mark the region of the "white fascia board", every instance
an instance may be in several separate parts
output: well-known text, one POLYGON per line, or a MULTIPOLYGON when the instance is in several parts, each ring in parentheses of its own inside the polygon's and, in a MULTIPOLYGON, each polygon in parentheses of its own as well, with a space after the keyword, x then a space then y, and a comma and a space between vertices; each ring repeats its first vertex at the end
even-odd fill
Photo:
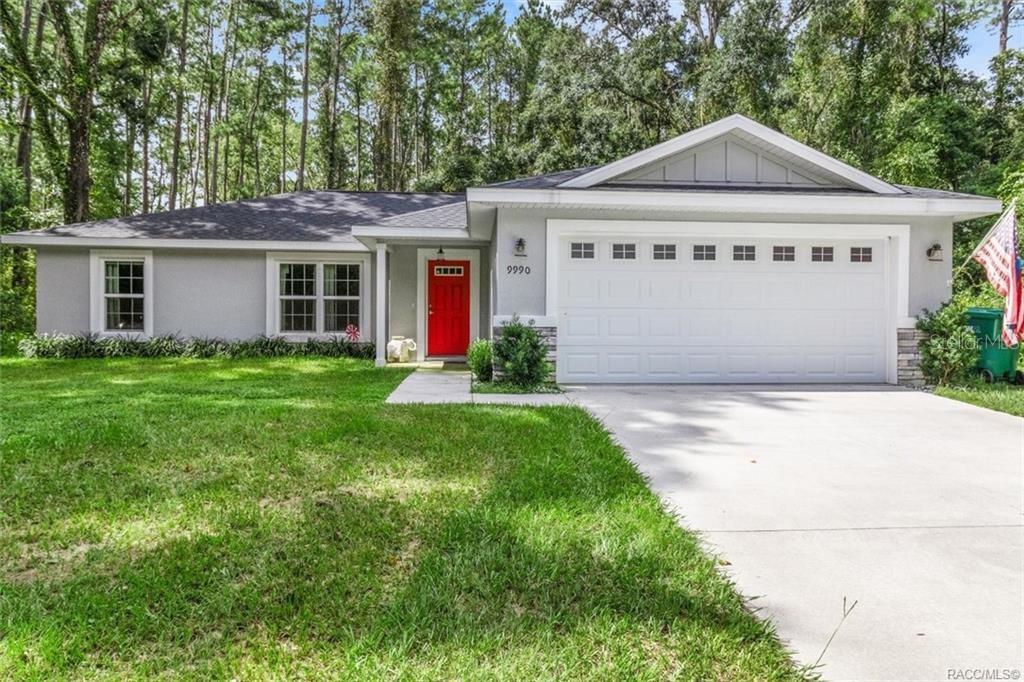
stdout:
POLYGON ((465 241, 470 239, 469 229, 407 227, 393 226, 353 226, 352 231, 353 236, 358 239, 368 238, 383 239, 418 239, 441 240, 454 240, 465 241))
POLYGON ((630 208, 653 210, 676 210, 765 214, 862 215, 909 216, 933 215, 950 216, 956 221, 996 214, 1003 210, 999 199, 982 198, 937 198, 873 195, 801 194, 774 194, 770 193, 653 191, 544 189, 530 190, 503 188, 469 188, 466 193, 469 201, 509 206, 630 208))
POLYGON ((904 194, 902 190, 871 175, 799 142, 781 133, 739 114, 734 114, 727 117, 611 163, 560 184, 561 188, 588 188, 652 163, 738 129, 839 176, 860 187, 881 194, 904 194))
POLYGON ((137 238, 104 238, 39 235, 20 233, 0 236, 0 242, 10 245, 37 246, 68 246, 98 248, 155 248, 213 250, 302 251, 333 252, 365 252, 369 250, 362 243, 313 241, 214 240, 210 239, 159 239, 137 238))

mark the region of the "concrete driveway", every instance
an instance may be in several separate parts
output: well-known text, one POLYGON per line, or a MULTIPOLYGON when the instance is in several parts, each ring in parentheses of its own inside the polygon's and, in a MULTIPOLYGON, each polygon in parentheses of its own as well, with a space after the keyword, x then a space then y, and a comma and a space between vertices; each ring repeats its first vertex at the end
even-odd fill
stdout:
POLYGON ((825 679, 981 679, 980 672, 997 671, 1004 676, 983 679, 1018 679, 1024 663, 1024 527, 1022 523, 1024 420, 923 393, 886 388, 589 386, 573 389, 569 394, 605 422, 658 492, 681 516, 681 523, 700 532, 722 557, 741 592, 775 624, 801 664, 813 664, 825 650, 819 670, 825 679), (844 601, 853 608, 843 622, 844 601))

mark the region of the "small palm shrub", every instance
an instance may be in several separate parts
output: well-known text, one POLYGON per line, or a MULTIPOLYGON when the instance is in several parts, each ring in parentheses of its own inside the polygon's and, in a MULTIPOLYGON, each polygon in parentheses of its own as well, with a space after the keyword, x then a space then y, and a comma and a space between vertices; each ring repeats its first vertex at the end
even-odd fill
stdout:
POLYGON ((488 382, 492 380, 493 370, 492 343, 486 339, 475 339, 469 346, 467 350, 467 363, 475 379, 481 382, 488 382))
POLYGON ((924 311, 918 319, 917 328, 930 336, 920 344, 921 368, 929 383, 947 385, 963 382, 978 361, 979 349, 973 330, 966 323, 967 300, 962 298, 954 298, 933 312, 924 311))
POLYGON ((550 372, 550 367, 546 360, 547 347, 536 330, 524 324, 516 317, 502 327, 501 334, 493 343, 494 363, 502 368, 504 373, 503 380, 514 385, 526 388, 536 387, 546 380, 550 372))
POLYGON ((348 357, 363 359, 375 358, 374 343, 356 343, 341 337, 325 339, 311 339, 303 343, 292 342, 280 337, 261 336, 235 341, 197 337, 184 339, 171 335, 142 339, 125 336, 100 337, 94 334, 52 335, 31 335, 19 341, 18 350, 24 357, 65 359, 80 358, 148 357, 225 358, 261 358, 301 356, 348 357))

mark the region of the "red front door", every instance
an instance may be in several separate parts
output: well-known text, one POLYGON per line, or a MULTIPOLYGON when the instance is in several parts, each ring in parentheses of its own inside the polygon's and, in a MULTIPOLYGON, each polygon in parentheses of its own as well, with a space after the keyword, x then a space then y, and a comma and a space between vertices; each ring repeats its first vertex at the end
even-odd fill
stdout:
POLYGON ((428 264, 427 337, 427 356, 464 356, 469 344, 470 322, 470 261, 430 260, 428 264))

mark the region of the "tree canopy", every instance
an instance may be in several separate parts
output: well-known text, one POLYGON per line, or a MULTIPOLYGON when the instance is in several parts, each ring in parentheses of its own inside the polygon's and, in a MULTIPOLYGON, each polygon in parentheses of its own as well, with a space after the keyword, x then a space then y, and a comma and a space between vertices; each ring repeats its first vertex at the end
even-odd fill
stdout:
MULTIPOLYGON (((200 205, 300 189, 448 190, 525 175, 607 162, 731 113, 740 112, 892 182, 1001 195, 1024 193, 1024 51, 1010 49, 1008 37, 1024 18, 1022 0, 568 0, 552 4, 528 0, 511 19, 497 0, 175 0, 163 6, 139 0, 0 0, 0 222, 3 231, 200 205), (981 24, 997 37, 1000 50, 983 76, 960 67, 968 32, 981 24)), ((3 292, 30 285, 28 257, 4 249, 3 292)))

